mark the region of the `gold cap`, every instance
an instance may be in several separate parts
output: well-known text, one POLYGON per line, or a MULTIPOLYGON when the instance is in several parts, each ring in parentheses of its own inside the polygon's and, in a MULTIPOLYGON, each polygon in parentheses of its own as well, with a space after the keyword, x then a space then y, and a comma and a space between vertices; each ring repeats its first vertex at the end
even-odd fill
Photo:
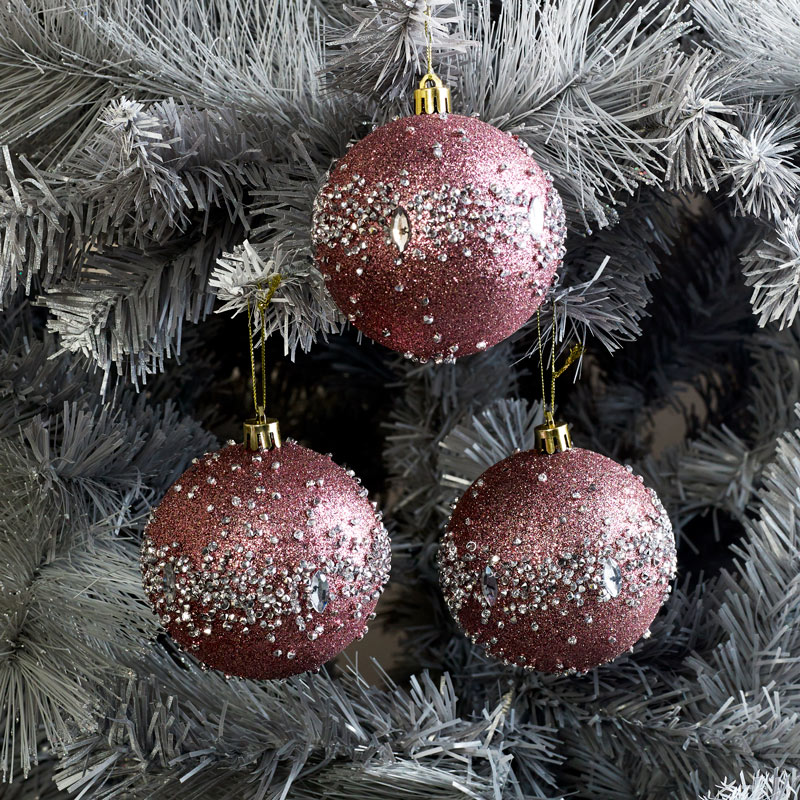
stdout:
POLYGON ((545 422, 534 429, 535 449, 539 453, 551 455, 557 452, 563 452, 572 449, 572 442, 567 423, 562 421, 556 423, 551 411, 545 411, 545 422))
POLYGON ((268 418, 260 416, 245 421, 243 425, 244 437, 244 443, 248 450, 256 451, 260 449, 266 449, 281 448, 281 438, 278 420, 273 418, 268 418))
POLYGON ((451 96, 449 88, 444 86, 441 79, 434 72, 430 71, 422 77, 418 89, 414 91, 415 101, 415 111, 416 115, 439 113, 451 113, 451 96), (433 86, 427 86, 430 81, 433 86))

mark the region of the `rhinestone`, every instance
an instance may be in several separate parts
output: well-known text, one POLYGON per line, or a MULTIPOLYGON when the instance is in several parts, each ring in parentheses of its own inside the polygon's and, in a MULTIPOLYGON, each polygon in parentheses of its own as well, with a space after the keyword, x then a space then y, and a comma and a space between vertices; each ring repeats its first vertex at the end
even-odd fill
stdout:
POLYGON ((490 606, 494 605, 497 599, 498 593, 498 583, 494 572, 488 565, 481 574, 481 584, 483 595, 490 606))
POLYGON ((544 203, 541 197, 537 197, 532 200, 530 205, 528 217, 531 235, 535 238, 540 238, 544 231, 544 203))
POLYGON ((392 241, 401 253, 406 249, 410 236, 410 223, 406 210, 399 206, 393 213, 391 218, 390 235, 392 241))
POLYGON ((609 558, 604 562, 603 571, 603 584, 606 590, 611 597, 616 597, 620 594, 622 578, 620 569, 618 563, 613 559, 609 558))
POLYGON ((165 601, 170 604, 174 601, 176 592, 176 582, 174 569, 172 564, 168 563, 164 566, 162 578, 162 589, 165 601))
POLYGON ((329 586, 327 576, 323 573, 318 571, 312 576, 310 587, 310 602, 315 611, 321 613, 327 607, 330 597, 329 586))

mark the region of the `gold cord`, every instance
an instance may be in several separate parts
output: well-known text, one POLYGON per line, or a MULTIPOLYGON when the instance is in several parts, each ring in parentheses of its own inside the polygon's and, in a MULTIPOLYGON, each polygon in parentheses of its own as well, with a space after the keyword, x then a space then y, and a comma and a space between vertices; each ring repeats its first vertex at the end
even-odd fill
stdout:
MULTIPOLYGON (((553 300, 553 312, 551 342, 552 351, 551 364, 550 403, 550 413, 555 414, 555 382, 575 361, 581 357, 585 348, 579 344, 573 345, 565 361, 560 368, 556 369, 556 307, 555 300, 553 300)), ((541 382, 543 411, 547 411, 544 360, 540 310, 537 308, 537 329, 539 352, 539 361, 541 382)))
POLYGON ((551 367, 551 398, 550 407, 551 413, 555 414, 555 392, 556 370, 555 360, 556 358, 556 350, 555 346, 556 338, 556 308, 555 299, 553 299, 552 316, 552 322, 551 345, 552 352, 551 367))
POLYGON ((281 277, 278 273, 270 278, 268 290, 264 291, 259 282, 256 301, 255 305, 259 312, 261 327, 261 362, 262 402, 259 407, 255 363, 254 342, 252 320, 253 314, 248 295, 247 302, 247 309, 250 359, 254 408, 258 419, 263 421, 266 417, 267 393, 266 360, 265 352, 266 340, 266 311, 281 281, 281 277))
POLYGON ((541 378, 542 400, 543 411, 545 410, 546 402, 545 383, 545 379, 543 349, 543 344, 541 330, 541 320, 540 309, 537 307, 537 332, 538 336, 539 358, 540 374, 541 378))
POLYGON ((427 73, 429 74, 433 73, 432 52, 432 36, 431 32, 432 16, 432 12, 430 4, 426 2, 425 7, 425 22, 424 26, 427 45, 427 73))

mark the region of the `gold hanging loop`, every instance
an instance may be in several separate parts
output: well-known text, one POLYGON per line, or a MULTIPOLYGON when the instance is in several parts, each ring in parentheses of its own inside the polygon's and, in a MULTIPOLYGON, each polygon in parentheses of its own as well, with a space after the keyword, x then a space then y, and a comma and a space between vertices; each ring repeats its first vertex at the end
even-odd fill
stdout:
POLYGON ((267 394, 266 358, 265 354, 266 338, 266 311, 281 281, 281 276, 277 274, 271 277, 268 288, 264 291, 259 284, 255 304, 258 310, 261 324, 261 403, 258 402, 258 387, 256 379, 252 313, 249 296, 247 300, 247 308, 253 401, 256 416, 243 422, 244 445, 250 450, 278 448, 282 445, 278 420, 266 417, 267 394))
POLYGON ((419 86, 414 92, 415 102, 415 115, 439 113, 450 113, 452 108, 450 88, 445 87, 433 68, 432 57, 432 39, 431 30, 432 14, 430 5, 426 2, 425 9, 425 26, 427 65, 427 71, 420 81, 419 86))
POLYGON ((555 380, 568 369, 571 364, 578 360, 584 351, 583 347, 577 344, 572 347, 567 358, 560 368, 556 368, 555 346, 556 340, 556 309, 554 300, 553 307, 553 319, 551 345, 552 353, 550 368, 551 373, 550 390, 550 408, 547 407, 545 387, 545 371, 540 312, 537 308, 537 328, 539 351, 539 360, 544 418, 544 423, 534 428, 534 447, 537 452, 550 455, 572 449, 572 441, 567 423, 555 420, 554 416, 555 408, 555 380))

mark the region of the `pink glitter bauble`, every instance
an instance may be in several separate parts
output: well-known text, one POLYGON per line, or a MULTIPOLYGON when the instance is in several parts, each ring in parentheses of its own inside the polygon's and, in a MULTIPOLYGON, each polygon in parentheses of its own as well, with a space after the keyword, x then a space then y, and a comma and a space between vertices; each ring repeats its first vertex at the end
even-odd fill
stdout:
POLYGON ((436 114, 398 119, 380 127, 353 146, 333 167, 314 204, 313 234, 318 266, 337 305, 354 325, 370 337, 411 358, 441 362, 489 348, 518 330, 539 307, 563 256, 566 230, 561 200, 548 175, 535 163, 523 141, 473 117, 436 114))
POLYGON ((583 672, 617 657, 648 632, 648 628, 669 593, 676 568, 675 542, 669 519, 656 494, 628 469, 597 453, 577 448, 551 455, 530 451, 516 453, 488 469, 467 491, 455 507, 440 550, 440 580, 449 609, 471 640, 507 663, 544 672, 568 673, 583 672))
POLYGON ((390 545, 381 517, 354 476, 326 457, 290 441, 278 449, 253 451, 232 443, 219 451, 202 456, 178 479, 152 514, 146 529, 141 558, 144 588, 164 627, 174 640, 206 665, 232 675, 257 679, 282 678, 318 668, 366 632, 366 624, 389 577, 390 545))

